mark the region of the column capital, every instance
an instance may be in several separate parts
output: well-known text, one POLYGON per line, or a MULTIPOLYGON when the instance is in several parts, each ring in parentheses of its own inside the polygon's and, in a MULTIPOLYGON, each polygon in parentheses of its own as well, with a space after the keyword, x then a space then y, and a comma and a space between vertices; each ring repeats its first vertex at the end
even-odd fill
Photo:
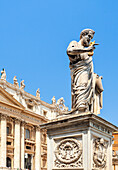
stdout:
POLYGON ((21 126, 25 126, 26 125, 26 121, 25 120, 21 120, 21 126))
POLYGON ((36 131, 40 131, 40 127, 38 125, 34 127, 36 128, 36 131))
POLYGON ((47 129, 41 129, 41 131, 43 134, 47 134, 47 129))
POLYGON ((7 117, 7 121, 13 122, 13 118, 9 117, 8 115, 7 117))
POLYGON ((9 117, 5 114, 1 114, 1 120, 6 120, 6 118, 9 117))
POLYGON ((21 122, 21 120, 17 118, 13 119, 15 120, 15 124, 20 124, 21 122))

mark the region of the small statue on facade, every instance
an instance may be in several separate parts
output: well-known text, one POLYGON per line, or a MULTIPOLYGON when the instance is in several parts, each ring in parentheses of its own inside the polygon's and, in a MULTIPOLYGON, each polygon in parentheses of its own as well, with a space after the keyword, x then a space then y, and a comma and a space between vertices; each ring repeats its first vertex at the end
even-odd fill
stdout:
POLYGON ((24 81, 23 79, 20 83, 20 89, 23 90, 24 90, 25 86, 24 81))
POLYGON ((3 70, 1 72, 1 80, 6 80, 6 73, 4 67, 3 70))
POLYGON ((59 113, 60 111, 63 112, 67 112, 68 111, 68 107, 66 107, 64 103, 65 103, 64 98, 62 96, 59 100, 58 98, 57 105, 56 103, 59 113))
POLYGON ((52 99, 52 104, 55 105, 56 105, 56 100, 54 95, 52 99))
POLYGON ((16 77, 15 75, 13 79, 14 83, 14 87, 15 85, 18 89, 19 87, 19 85, 16 77))
MULTIPOLYGON (((96 32, 91 29, 86 29, 82 31, 80 35, 80 41, 78 42, 76 41, 72 41, 69 45, 67 49, 67 53, 69 57, 70 62, 71 78, 71 86, 72 104, 72 110, 78 110, 81 112, 85 112, 89 111, 94 112, 94 95, 96 92, 96 87, 97 85, 95 80, 93 80, 94 76, 93 75, 93 65, 92 58, 93 52, 95 48, 95 45, 99 45, 94 42, 91 42, 91 40, 96 32)), ((103 87, 98 85, 100 90, 100 94, 103 91, 103 87)))
POLYGON ((38 88, 36 92, 36 97, 40 99, 40 89, 38 88))

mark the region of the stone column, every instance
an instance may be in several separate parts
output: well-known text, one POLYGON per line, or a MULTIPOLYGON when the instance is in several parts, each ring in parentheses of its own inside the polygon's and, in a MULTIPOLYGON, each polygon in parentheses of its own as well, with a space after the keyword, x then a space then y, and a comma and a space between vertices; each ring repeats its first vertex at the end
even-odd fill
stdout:
POLYGON ((6 127, 6 116, 5 115, 1 115, 1 167, 6 167, 6 137, 7 133, 5 132, 7 132, 6 127))
POLYGON ((14 147, 14 168, 20 168, 20 120, 16 119, 15 120, 15 134, 14 147))
POLYGON ((41 168, 41 135, 40 128, 38 127, 36 127, 36 145, 35 158, 35 170, 40 170, 41 168))
POLYGON ((24 128, 25 122, 22 122, 21 127, 21 169, 24 169, 24 156, 25 152, 24 151, 25 143, 24 132, 24 128))

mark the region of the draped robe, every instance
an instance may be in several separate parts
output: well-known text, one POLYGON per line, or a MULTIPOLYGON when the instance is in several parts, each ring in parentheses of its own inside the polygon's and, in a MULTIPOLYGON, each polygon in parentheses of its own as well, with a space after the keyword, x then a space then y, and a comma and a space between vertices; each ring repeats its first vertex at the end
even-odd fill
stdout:
MULTIPOLYGON (((89 56, 88 53, 82 53, 84 54, 72 55, 68 55, 70 60, 71 79, 71 84, 72 102, 72 109, 84 110, 89 111, 91 110, 91 106, 93 97, 93 66, 92 57, 89 56)), ((69 46, 69 47, 72 46, 72 47, 77 46, 78 43, 75 41, 73 41, 69 46)))

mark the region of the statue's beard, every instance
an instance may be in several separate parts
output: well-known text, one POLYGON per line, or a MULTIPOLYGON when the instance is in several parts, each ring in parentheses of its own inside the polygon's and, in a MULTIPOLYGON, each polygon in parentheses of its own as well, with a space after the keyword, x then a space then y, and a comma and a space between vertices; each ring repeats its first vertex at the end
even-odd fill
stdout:
POLYGON ((84 37, 81 43, 84 47, 88 47, 90 43, 91 39, 87 37, 86 38, 84 37))

